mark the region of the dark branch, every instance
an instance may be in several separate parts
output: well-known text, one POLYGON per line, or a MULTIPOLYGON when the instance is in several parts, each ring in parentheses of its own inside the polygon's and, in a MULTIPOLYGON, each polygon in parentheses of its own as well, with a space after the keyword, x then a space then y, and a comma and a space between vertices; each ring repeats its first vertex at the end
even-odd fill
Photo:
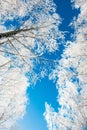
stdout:
POLYGON ((7 38, 17 34, 23 32, 25 32, 36 29, 34 28, 31 28, 27 29, 22 29, 10 31, 8 32, 0 33, 0 39, 3 38, 7 38))

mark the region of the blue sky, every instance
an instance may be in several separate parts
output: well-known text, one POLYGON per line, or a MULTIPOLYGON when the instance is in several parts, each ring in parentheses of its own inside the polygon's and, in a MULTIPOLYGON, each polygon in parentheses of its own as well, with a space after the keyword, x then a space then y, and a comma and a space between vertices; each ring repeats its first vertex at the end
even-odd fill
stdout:
MULTIPOLYGON (((55 84, 54 85, 53 81, 49 81, 48 77, 46 75, 46 77, 36 82, 38 83, 35 84, 28 88, 27 93, 27 94, 29 97, 30 102, 28 106, 27 104, 27 111, 23 119, 24 120, 19 121, 20 125, 20 126, 22 129, 23 130, 48 130, 46 124, 46 122, 43 116, 43 114, 45 110, 45 102, 46 102, 51 105, 54 109, 56 111, 59 106, 56 100, 57 100, 57 92, 55 84)), ((70 0, 54 0, 57 6, 57 14, 58 12, 61 18, 62 16, 63 21, 61 25, 60 26, 60 30, 64 31, 68 31, 70 32, 66 34, 66 39, 64 40, 71 40, 70 35, 70 34, 74 32, 73 28, 70 27, 69 24, 74 16, 78 17, 79 10, 72 9, 71 5, 70 0)), ((60 46, 59 51, 56 51, 56 53, 50 54, 44 54, 45 57, 49 59, 60 59, 61 57, 62 52, 64 47, 62 46, 60 46)), ((39 71, 38 68, 42 66, 40 65, 38 65, 36 70, 38 74, 39 71)), ((52 64, 52 67, 54 67, 54 64, 52 64)))
POLYGON ((45 110, 45 101, 52 105, 55 109, 57 112, 57 109, 58 105, 56 101, 57 93, 55 86, 52 81, 48 81, 48 78, 47 77, 45 78, 40 81, 39 80, 35 86, 31 86, 28 90, 28 92, 27 90, 30 99, 30 103, 27 107, 27 112, 22 121, 20 122, 22 123, 21 126, 23 130, 28 130, 26 129, 35 130, 47 130, 46 123, 44 119, 43 114, 45 110))

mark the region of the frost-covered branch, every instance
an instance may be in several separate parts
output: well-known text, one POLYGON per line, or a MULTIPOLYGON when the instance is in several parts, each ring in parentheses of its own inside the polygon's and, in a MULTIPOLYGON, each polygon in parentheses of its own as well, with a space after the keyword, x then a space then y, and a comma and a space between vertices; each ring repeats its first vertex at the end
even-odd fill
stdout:
MULTIPOLYGON (((30 83, 27 80, 26 73, 28 72, 33 74, 34 73, 32 69, 34 65, 32 60, 30 59, 32 58, 36 58, 45 60, 46 59, 40 56, 42 56, 44 52, 48 51, 49 52, 53 52, 58 49, 58 45, 57 41, 63 39, 63 35, 61 31, 59 31, 59 25, 61 22, 61 20, 59 16, 56 12, 56 7, 53 1, 54 0, 25 0, 27 1, 21 0, 0 0, 0 113, 1 117, 0 124, 0 129, 8 130, 12 127, 13 129, 13 124, 22 116, 24 115, 26 106, 27 99, 26 96, 26 90, 30 83), (5 122, 2 121, 5 120, 5 122)), ((36 78, 35 80, 32 80, 35 82, 36 78)))
POLYGON ((58 90, 58 95, 57 100, 60 105, 59 109, 58 107, 58 112, 55 112, 50 105, 46 104, 46 111, 44 115, 48 125, 49 130, 82 130, 87 129, 87 100, 86 102, 87 96, 87 39, 85 36, 87 33, 87 11, 86 9, 87 1, 83 0, 71 0, 73 3, 73 7, 80 8, 80 13, 78 16, 78 18, 73 20, 71 24, 72 28, 73 26, 75 30, 75 32, 73 35, 73 42, 68 41, 62 55, 61 61, 60 59, 59 63, 60 64, 55 66, 55 70, 51 73, 49 78, 54 80, 55 82, 56 80, 56 86, 58 90))

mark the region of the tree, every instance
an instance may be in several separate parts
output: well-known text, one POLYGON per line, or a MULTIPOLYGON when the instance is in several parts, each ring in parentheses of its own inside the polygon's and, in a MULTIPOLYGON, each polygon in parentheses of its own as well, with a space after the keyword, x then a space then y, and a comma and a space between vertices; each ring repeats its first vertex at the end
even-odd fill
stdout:
POLYGON ((23 73, 21 73, 20 69, 15 68, 10 70, 6 73, 5 71, 4 77, 3 75, 1 82, 0 83, 0 129, 7 130, 7 128, 10 129, 10 128, 16 120, 24 115, 24 113, 26 106, 27 99, 26 94, 26 87, 28 86, 27 79, 28 78, 24 77, 23 73))
POLYGON ((52 0, 31 0, 33 1, 27 0, 0 0, 0 129, 10 129, 13 125, 17 119, 24 115, 25 108, 27 100, 26 95, 26 90, 29 85, 29 82, 27 81, 26 74, 27 72, 31 72, 33 65, 32 58, 39 58, 46 51, 52 52, 58 49, 58 46, 57 41, 63 38, 63 34, 58 30, 58 25, 59 25, 61 21, 60 17, 56 14, 56 9, 55 5, 52 0))
POLYGON ((54 79, 56 82, 56 86, 58 90, 58 95, 57 100, 60 106, 58 109, 58 112, 55 112, 53 108, 49 105, 46 102, 46 111, 44 114, 45 118, 47 121, 48 126, 49 130, 82 130, 87 129, 87 48, 87 41, 86 37, 87 29, 87 18, 86 16, 87 12, 85 6, 87 3, 85 0, 84 2, 81 0, 80 2, 77 0, 73 1, 76 7, 80 7, 80 9, 81 13, 79 14, 78 19, 74 19, 72 23, 71 22, 72 27, 74 25, 75 32, 72 38, 73 38, 72 42, 68 41, 62 55, 62 59, 59 61, 59 65, 56 65, 54 70, 53 71, 50 75, 50 79, 54 79))
POLYGON ((61 107, 59 109, 58 107, 58 112, 54 112, 54 110, 47 104, 46 103, 46 108, 45 117, 47 121, 49 129, 50 130, 55 130, 60 129, 58 130, 65 129, 63 130, 69 129, 67 130, 72 130, 76 129, 77 130, 84 129, 87 125, 87 101, 86 103, 87 97, 87 71, 86 73, 87 67, 87 63, 86 56, 83 54, 86 53, 85 48, 86 48, 86 44, 81 44, 82 46, 81 45, 80 47, 80 43, 72 43, 65 51, 63 55, 64 56, 61 60, 60 62, 60 66, 56 66, 56 68, 50 78, 52 78, 57 79, 57 83, 56 83, 59 95, 58 93, 58 95, 57 100, 61 107), (79 51, 74 51, 74 49, 77 50, 79 51), (79 54, 80 52, 80 56, 79 54))

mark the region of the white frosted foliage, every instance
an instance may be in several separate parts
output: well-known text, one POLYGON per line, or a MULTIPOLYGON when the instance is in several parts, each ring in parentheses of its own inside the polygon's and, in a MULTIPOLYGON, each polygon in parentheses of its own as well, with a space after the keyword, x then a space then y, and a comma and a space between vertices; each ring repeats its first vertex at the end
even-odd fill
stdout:
POLYGON ((50 130, 83 130, 87 128, 87 37, 86 39, 87 33, 87 12, 86 8, 87 2, 86 0, 71 0, 73 3, 73 7, 80 8, 80 13, 78 16, 78 18, 73 20, 71 24, 71 26, 73 26, 75 30, 75 32, 73 36, 74 38, 73 42, 69 41, 68 41, 63 53, 62 56, 61 60, 59 61, 59 65, 56 65, 54 70, 53 71, 50 75, 50 79, 53 79, 55 82, 56 80, 56 86, 58 90, 58 95, 57 100, 60 105, 59 109, 58 107, 58 112, 55 112, 51 106, 47 104, 46 106, 46 110, 44 115, 46 120, 47 120, 48 128, 50 130), (56 121, 55 119, 56 117, 56 121), (52 124, 52 128, 51 126, 52 124))
MULTIPOLYGON (((20 119, 24 115, 26 107, 27 100, 26 91, 29 86, 30 83, 27 78, 28 78, 27 73, 32 73, 31 75, 32 75, 36 76, 36 79, 32 81, 35 82, 37 78, 36 74, 35 75, 33 74, 33 69, 34 65, 32 59, 39 59, 37 58, 44 54, 43 53, 47 51, 49 52, 53 52, 58 49, 58 46, 57 39, 63 39, 63 35, 61 31, 59 31, 59 25, 61 22, 61 20, 59 16, 56 12, 56 7, 53 1, 54 0, 0 0, 0 130, 4 130, 17 129, 14 125, 18 119, 20 119)), ((42 71, 42 72, 43 77, 46 73, 42 71)))

